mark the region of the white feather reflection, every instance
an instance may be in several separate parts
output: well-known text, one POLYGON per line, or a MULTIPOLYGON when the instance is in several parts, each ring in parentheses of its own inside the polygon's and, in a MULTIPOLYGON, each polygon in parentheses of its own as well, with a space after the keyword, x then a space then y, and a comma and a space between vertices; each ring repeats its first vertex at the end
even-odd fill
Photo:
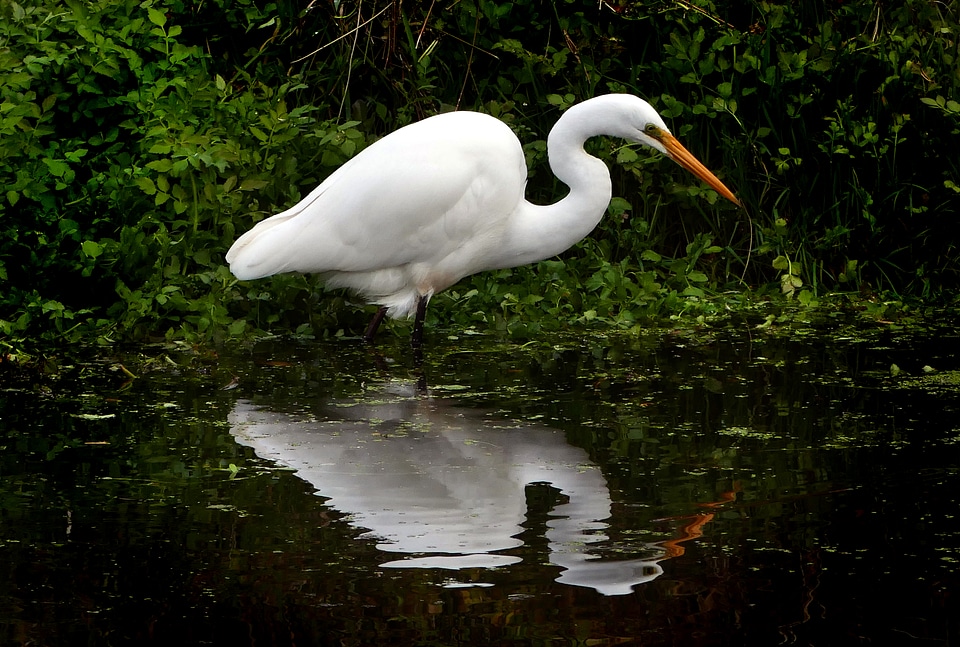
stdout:
POLYGON ((392 386, 392 392, 378 392, 362 401, 334 404, 324 410, 324 417, 273 412, 246 401, 238 401, 229 417, 233 436, 260 456, 291 468, 329 501, 328 505, 351 516, 351 524, 368 530, 363 536, 377 539, 379 550, 410 555, 380 565, 395 568, 466 568, 506 566, 522 559, 502 552, 518 547, 527 513, 526 485, 546 482, 566 496, 566 501, 556 505, 546 526, 550 562, 563 569, 557 582, 592 588, 605 595, 628 594, 634 585, 657 578, 663 571, 658 563, 668 552, 654 543, 639 547, 645 558, 616 561, 596 558, 588 552, 589 547, 609 540, 602 532, 611 513, 611 501, 605 478, 583 450, 569 444, 560 430, 491 418, 442 400, 414 395, 413 390, 392 386))

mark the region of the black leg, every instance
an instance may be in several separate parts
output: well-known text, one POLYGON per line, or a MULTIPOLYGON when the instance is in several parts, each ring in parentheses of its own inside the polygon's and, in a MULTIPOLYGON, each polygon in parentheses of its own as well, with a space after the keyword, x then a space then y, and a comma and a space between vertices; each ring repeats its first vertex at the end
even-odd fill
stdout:
POLYGON ((419 295, 417 299, 417 306, 413 330, 411 338, 411 345, 414 351, 415 362, 419 365, 422 361, 423 329, 426 308, 428 300, 428 296, 419 295))
POLYGON ((363 340, 366 342, 372 342, 377 331, 387 312, 387 306, 381 306, 375 314, 367 328, 363 336, 363 340))

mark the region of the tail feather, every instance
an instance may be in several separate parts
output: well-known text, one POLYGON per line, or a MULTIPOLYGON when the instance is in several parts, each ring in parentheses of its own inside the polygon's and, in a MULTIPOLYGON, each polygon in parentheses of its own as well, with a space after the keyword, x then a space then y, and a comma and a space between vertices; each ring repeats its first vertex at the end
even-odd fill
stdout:
POLYGON ((250 280, 262 278, 286 271, 284 266, 289 260, 289 250, 283 238, 275 228, 287 222, 291 216, 279 215, 262 221, 235 241, 228 251, 225 258, 229 264, 231 272, 240 280, 250 280))

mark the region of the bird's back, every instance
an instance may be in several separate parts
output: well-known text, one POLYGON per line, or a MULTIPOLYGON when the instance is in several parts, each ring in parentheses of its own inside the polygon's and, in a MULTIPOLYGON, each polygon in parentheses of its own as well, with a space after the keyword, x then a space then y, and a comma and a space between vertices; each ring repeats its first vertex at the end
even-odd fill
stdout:
POLYGON ((255 279, 283 272, 324 273, 331 285, 356 289, 375 301, 396 291, 425 288, 437 291, 480 269, 485 250, 496 245, 507 220, 523 197, 526 173, 521 145, 508 127, 497 119, 479 113, 457 112, 439 115, 400 129, 375 143, 342 166, 297 205, 260 223, 236 241, 226 255, 232 271, 240 279, 255 279))

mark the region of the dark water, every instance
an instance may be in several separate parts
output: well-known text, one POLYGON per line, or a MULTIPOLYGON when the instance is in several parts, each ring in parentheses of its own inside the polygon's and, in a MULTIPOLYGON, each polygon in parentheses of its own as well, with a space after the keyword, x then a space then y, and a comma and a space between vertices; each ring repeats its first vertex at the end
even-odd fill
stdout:
POLYGON ((486 645, 751 645, 960 644, 960 506, 960 399, 954 386, 959 333, 946 330, 912 334, 876 329, 857 336, 740 333, 654 333, 639 339, 590 337, 510 346, 475 337, 429 340, 426 395, 419 393, 403 340, 385 341, 378 355, 354 342, 263 343, 250 350, 205 352, 147 349, 65 366, 36 382, 8 375, 0 399, 0 643, 7 645, 486 645), (139 376, 128 380, 120 364, 139 376))

